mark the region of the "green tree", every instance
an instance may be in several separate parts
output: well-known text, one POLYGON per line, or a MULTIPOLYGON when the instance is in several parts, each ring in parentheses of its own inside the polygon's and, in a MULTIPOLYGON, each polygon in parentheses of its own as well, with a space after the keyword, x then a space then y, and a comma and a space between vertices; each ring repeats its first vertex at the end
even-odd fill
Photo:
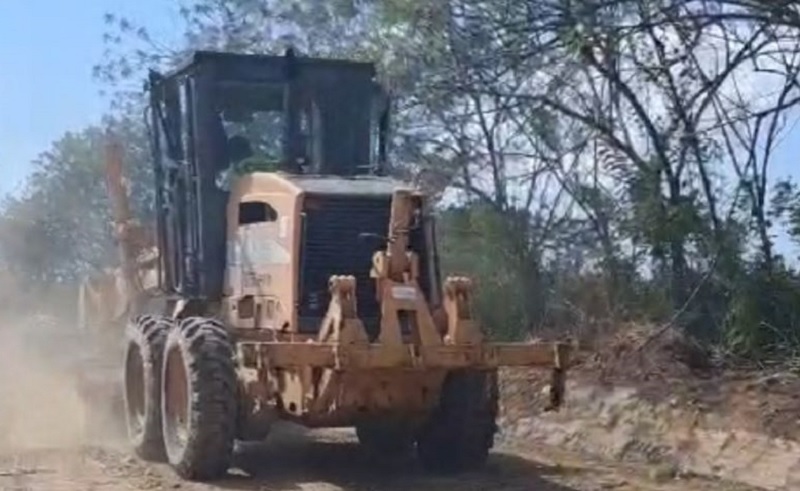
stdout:
MULTIPOLYGON (((739 352, 751 355, 799 343, 791 334, 797 324, 797 277, 771 245, 774 223, 783 223, 800 245, 800 194, 792 183, 780 183, 770 195, 769 166, 789 112, 800 100, 797 16, 794 7, 763 2, 679 0, 626 0, 622 2, 474 0, 190 0, 182 3, 182 43, 167 47, 134 21, 108 13, 107 53, 94 72, 114 96, 113 119, 102 123, 124 139, 136 213, 147 219, 153 206, 140 82, 147 68, 168 69, 196 48, 279 53, 290 43, 306 54, 376 60, 383 83, 391 89, 395 105, 392 172, 416 182, 438 199, 441 243, 445 271, 474 275, 478 286, 477 307, 481 318, 497 337, 516 338, 531 330, 549 327, 568 328, 617 319, 676 321, 694 334, 721 340, 739 352), (754 68, 766 88, 756 98, 740 89, 754 68)), ((87 271, 115 262, 102 170, 103 130, 94 126, 61 139, 39 158, 23 194, 4 202, 0 249, 5 266, 34 286, 71 280, 87 271)))
MULTIPOLYGON (((105 186, 105 160, 106 130, 93 125, 77 133, 67 133, 36 159, 21 196, 6 198, 1 219, 0 250, 5 268, 24 280, 23 284, 34 287, 56 282, 72 282, 88 272, 116 263, 116 256, 111 231, 110 207, 105 186)), ((130 186, 134 213, 140 217, 147 215, 152 206, 152 188, 146 141, 142 126, 133 121, 123 121, 115 125, 121 138, 125 143, 125 171, 130 186)))

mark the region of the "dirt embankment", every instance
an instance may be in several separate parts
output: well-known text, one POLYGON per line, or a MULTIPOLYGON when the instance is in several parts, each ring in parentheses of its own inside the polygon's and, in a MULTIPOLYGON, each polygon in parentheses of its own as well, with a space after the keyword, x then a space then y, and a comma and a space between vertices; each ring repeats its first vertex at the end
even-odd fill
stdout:
POLYGON ((528 371, 506 370, 502 378, 504 438, 527 445, 546 444, 595 455, 610 460, 645 463, 671 475, 692 474, 717 477, 770 490, 800 490, 800 376, 786 371, 751 371, 727 369, 714 362, 709 353, 671 329, 654 338, 652 329, 632 327, 605 339, 580 354, 569 377, 567 404, 559 414, 543 414, 541 402, 547 380, 528 371))

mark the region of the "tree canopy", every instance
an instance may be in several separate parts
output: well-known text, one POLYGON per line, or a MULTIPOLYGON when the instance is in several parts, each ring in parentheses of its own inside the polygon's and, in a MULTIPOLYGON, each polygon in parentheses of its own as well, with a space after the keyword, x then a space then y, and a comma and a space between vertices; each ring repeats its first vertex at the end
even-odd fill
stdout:
POLYGON ((107 121, 64 136, 38 157, 22 195, 6 199, 1 216, 0 253, 8 271, 28 289, 75 278, 114 262, 102 168, 103 134, 110 124, 126 143, 126 168, 137 212, 146 221, 153 204, 140 87, 146 68, 175 66, 194 48, 277 53, 290 44, 305 53, 376 61, 382 83, 391 90, 395 107, 391 172, 416 182, 437 198, 440 244, 445 271, 471 274, 478 283, 477 313, 494 335, 511 339, 548 330, 588 333, 624 321, 669 322, 737 354, 789 353, 799 345, 800 277, 791 256, 777 250, 774 235, 781 230, 800 246, 800 186, 771 174, 778 146, 796 120, 800 93, 800 10, 790 2, 743 0, 541 0, 533 3, 502 0, 188 0, 181 3, 182 43, 166 47, 147 30, 147 19, 130 19, 108 12, 105 56, 94 66, 94 74, 114 100, 107 121))

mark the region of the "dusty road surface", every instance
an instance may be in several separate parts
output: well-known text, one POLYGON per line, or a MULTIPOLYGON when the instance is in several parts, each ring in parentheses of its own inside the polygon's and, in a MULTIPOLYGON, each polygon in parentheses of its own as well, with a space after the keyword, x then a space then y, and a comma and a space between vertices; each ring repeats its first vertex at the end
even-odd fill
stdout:
POLYGON ((88 400, 79 396, 78 384, 70 374, 68 354, 81 353, 86 347, 71 346, 58 335, 62 329, 58 324, 46 329, 42 323, 26 326, 10 323, 15 329, 4 329, 0 322, 0 491, 64 491, 179 490, 196 491, 227 490, 264 491, 471 491, 486 490, 509 491, 635 491, 736 491, 744 488, 692 478, 675 479, 670 473, 658 468, 610 466, 525 442, 516 442, 517 450, 499 447, 483 471, 448 477, 426 475, 410 457, 388 462, 367 453, 357 445, 352 430, 329 430, 309 433, 288 425, 276 429, 265 444, 246 447, 237 452, 235 467, 227 478, 212 484, 193 483, 179 480, 167 466, 146 464, 131 456, 117 430, 110 429, 88 413, 86 404, 101 405, 108 395, 97 393, 88 400))
POLYGON ((182 482, 166 466, 146 464, 132 457, 120 446, 41 449, 29 449, 17 452, 6 450, 0 458, 0 490, 28 491, 33 490, 64 491, 160 490, 179 489, 192 491, 211 490, 315 491, 364 491, 368 490, 461 491, 495 490, 504 491, 597 491, 602 490, 641 491, 735 491, 733 486, 696 479, 674 479, 660 483, 652 469, 628 469, 601 465, 552 451, 514 452, 502 449, 494 454, 486 470, 452 477, 434 477, 423 473, 410 458, 388 462, 378 460, 359 449, 350 432, 332 431, 304 434, 294 431, 282 433, 266 444, 240 450, 237 455, 237 466, 226 479, 210 484, 182 482))

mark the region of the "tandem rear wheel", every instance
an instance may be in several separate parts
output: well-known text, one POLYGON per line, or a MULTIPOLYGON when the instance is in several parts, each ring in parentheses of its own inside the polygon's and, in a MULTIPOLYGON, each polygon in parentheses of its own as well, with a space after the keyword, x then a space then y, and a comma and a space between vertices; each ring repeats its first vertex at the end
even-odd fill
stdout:
POLYGON ((125 419, 128 437, 135 453, 144 460, 162 462, 166 459, 162 435, 161 414, 161 370, 163 353, 166 337, 173 323, 169 319, 158 316, 142 315, 129 321, 125 329, 124 379, 123 396, 125 419))
POLYGON ((219 321, 207 318, 191 317, 182 321, 167 337, 165 344, 162 377, 162 431, 168 463, 185 479, 200 481, 215 479, 225 475, 231 463, 236 433, 237 409, 237 378, 234 363, 234 349, 227 330, 219 321))
POLYGON ((181 478, 198 481, 209 480, 223 476, 228 470, 233 452, 237 412, 237 384, 232 343, 224 326, 216 320, 197 317, 186 318, 177 324, 168 319, 156 316, 139 316, 131 321, 126 328, 126 346, 124 362, 124 401, 129 440, 135 453, 145 460, 169 463, 181 478))

